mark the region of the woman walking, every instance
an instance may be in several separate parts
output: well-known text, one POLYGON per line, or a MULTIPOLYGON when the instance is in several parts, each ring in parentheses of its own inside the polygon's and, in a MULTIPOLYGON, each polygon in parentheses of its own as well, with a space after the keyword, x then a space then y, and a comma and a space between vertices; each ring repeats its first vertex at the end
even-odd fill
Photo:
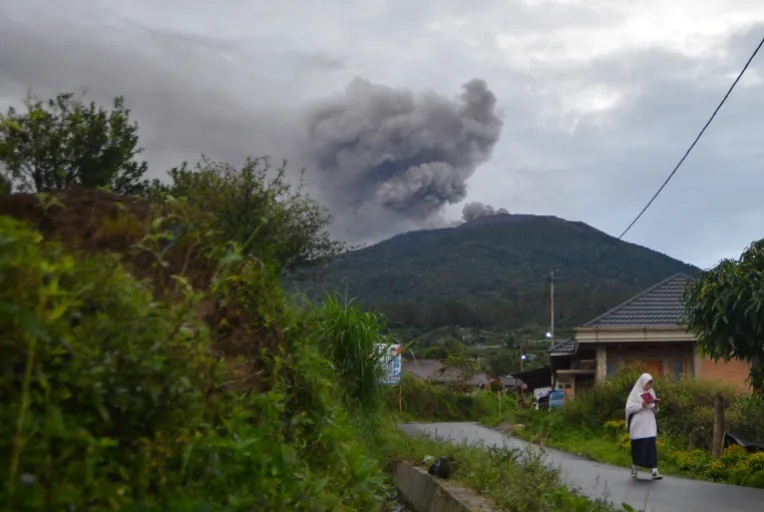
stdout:
POLYGON ((632 462, 631 477, 636 479, 638 467, 650 468, 652 472, 652 479, 657 480, 662 479, 657 466, 657 424, 655 414, 658 409, 658 399, 653 388, 653 379, 650 374, 644 373, 639 378, 632 389, 628 397, 625 410, 627 427, 630 433, 632 462))

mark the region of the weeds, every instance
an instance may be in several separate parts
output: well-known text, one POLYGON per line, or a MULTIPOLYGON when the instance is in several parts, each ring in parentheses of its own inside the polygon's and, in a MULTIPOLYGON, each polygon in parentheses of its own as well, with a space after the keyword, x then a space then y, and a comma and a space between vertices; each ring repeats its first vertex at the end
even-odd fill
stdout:
POLYGON ((137 242, 143 235, 145 231, 145 227, 140 219, 136 216, 128 212, 120 212, 114 217, 107 217, 102 220, 102 224, 97 236, 100 238, 107 240, 117 239, 122 240, 127 240, 131 242, 137 242))
POLYGON ((577 512, 610 512, 627 508, 616 509, 604 499, 593 501, 567 488, 557 471, 547 466, 543 457, 536 449, 523 452, 492 446, 445 443, 425 437, 405 438, 391 436, 388 440, 388 446, 391 456, 398 454, 411 463, 419 464, 426 455, 451 454, 459 465, 453 477, 456 481, 476 490, 493 500, 499 509, 514 512, 534 511, 577 512))
MULTIPOLYGON (((401 380, 402 406, 405 415, 410 417, 428 421, 461 421, 479 417, 488 411, 482 407, 483 404, 474 396, 456 392, 444 386, 436 385, 405 373, 401 380)), ((388 407, 392 410, 398 410, 398 390, 397 387, 388 389, 387 397, 388 407)))

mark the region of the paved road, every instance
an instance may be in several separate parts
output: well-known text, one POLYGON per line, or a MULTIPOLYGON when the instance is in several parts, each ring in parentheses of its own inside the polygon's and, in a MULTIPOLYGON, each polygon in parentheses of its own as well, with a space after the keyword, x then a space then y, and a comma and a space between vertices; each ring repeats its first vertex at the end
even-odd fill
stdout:
POLYGON ((640 473, 640 479, 633 480, 626 469, 590 461, 574 455, 556 450, 541 448, 521 440, 509 437, 475 423, 445 423, 417 424, 408 423, 398 425, 408 435, 428 434, 445 440, 473 443, 482 442, 486 445, 504 446, 523 450, 529 447, 544 450, 549 464, 558 468, 569 487, 578 489, 582 494, 595 499, 606 497, 616 504, 626 503, 640 510, 651 512, 745 512, 764 511, 764 489, 758 489, 699 481, 667 476, 661 481, 648 481, 646 473, 640 473))

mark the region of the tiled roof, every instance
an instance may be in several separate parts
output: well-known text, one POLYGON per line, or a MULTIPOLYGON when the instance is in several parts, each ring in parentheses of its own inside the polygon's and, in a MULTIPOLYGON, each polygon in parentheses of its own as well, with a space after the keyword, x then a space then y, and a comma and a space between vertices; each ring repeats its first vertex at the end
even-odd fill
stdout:
POLYGON ((548 349, 548 353, 568 353, 572 354, 576 352, 576 344, 575 340, 571 339, 567 339, 559 343, 548 349))
POLYGON ((459 369, 455 368, 445 368, 442 362, 437 360, 423 359, 413 361, 404 361, 402 365, 402 371, 415 377, 427 380, 442 382, 458 380, 461 373, 459 369))
POLYGON ((676 274, 651 287, 611 310, 583 325, 584 328, 610 327, 641 327, 674 326, 681 324, 684 311, 682 296, 687 285, 694 282, 693 278, 684 274, 676 274))

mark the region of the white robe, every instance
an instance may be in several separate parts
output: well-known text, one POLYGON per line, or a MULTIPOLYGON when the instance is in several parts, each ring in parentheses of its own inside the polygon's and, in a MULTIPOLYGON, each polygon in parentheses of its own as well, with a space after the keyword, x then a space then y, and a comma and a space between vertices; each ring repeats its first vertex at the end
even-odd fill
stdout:
MULTIPOLYGON (((648 404, 646 408, 642 406, 642 400, 641 395, 645 392, 644 388, 648 381, 653 380, 651 375, 645 373, 639 377, 628 397, 625 409, 626 420, 628 426, 629 416, 633 415, 629 429, 629 433, 632 440, 657 437, 657 426, 655 413, 658 409, 656 403, 648 404)), ((650 394, 654 397, 656 397, 654 390, 651 387, 650 394)))

